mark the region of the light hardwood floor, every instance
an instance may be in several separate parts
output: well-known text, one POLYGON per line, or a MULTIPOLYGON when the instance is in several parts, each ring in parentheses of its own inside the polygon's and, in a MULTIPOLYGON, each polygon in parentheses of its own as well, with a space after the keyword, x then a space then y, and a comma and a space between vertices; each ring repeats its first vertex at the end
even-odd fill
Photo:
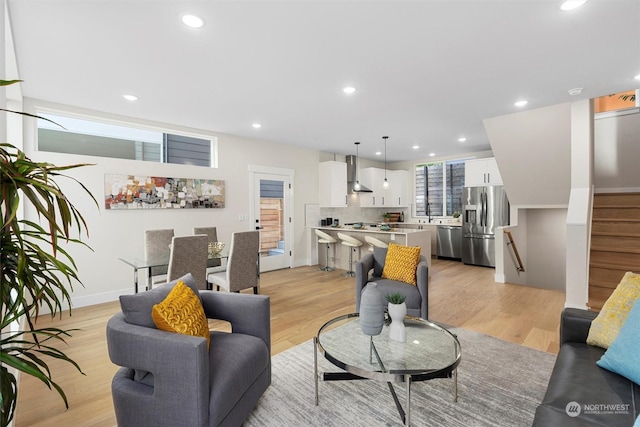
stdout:
MULTIPOLYGON (((429 285, 430 319, 447 324, 481 332, 510 342, 553 353, 558 351, 559 316, 564 304, 565 293, 516 285, 494 283, 494 269, 464 265, 458 262, 433 259, 429 285)), ((31 377, 22 376, 19 387, 19 396, 16 426, 102 426, 111 427, 116 425, 110 391, 111 378, 117 369, 108 358, 105 336, 105 326, 108 319, 119 310, 119 303, 114 302, 72 310, 72 317, 67 313, 53 321, 42 316, 37 323, 41 327, 52 325, 62 328, 77 328, 65 349, 66 353, 80 365, 85 375, 80 374, 68 364, 52 360, 49 365, 54 375, 54 380, 60 384, 68 396, 71 409, 65 410, 63 402, 56 393, 31 377)), ((263 273, 261 280, 261 293, 271 297, 272 354, 276 354, 312 338, 326 321, 339 315, 353 312, 355 304, 354 279, 341 276, 342 271, 322 272, 315 266, 263 273)), ((227 325, 212 321, 211 328, 225 329, 227 325)))

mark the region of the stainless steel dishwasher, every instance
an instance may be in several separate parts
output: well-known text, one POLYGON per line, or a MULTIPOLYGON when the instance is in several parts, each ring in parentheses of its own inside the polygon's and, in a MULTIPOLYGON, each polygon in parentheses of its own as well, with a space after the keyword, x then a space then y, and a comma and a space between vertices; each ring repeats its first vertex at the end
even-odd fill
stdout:
POLYGON ((461 226, 442 225, 438 225, 437 230, 437 257, 442 258, 461 259, 461 245, 462 241, 461 236, 461 226))

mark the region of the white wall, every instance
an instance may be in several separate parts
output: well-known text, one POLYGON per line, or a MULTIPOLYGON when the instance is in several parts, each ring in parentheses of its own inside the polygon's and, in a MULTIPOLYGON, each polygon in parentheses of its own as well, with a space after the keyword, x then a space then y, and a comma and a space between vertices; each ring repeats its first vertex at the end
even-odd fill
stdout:
POLYGON ((592 100, 583 100, 572 103, 571 108, 571 192, 567 218, 566 281, 566 300, 564 304, 568 307, 585 308, 588 300, 589 256, 594 166, 594 109, 592 100))
MULTIPOLYGON (((176 235, 192 234, 193 226, 216 226, 220 241, 230 241, 231 232, 253 229, 248 220, 240 221, 239 214, 250 214, 251 202, 249 165, 294 169, 295 177, 293 184, 294 204, 291 208, 294 224, 293 234, 294 266, 305 265, 307 243, 304 231, 304 205, 318 202, 318 151, 204 131, 199 129, 189 129, 170 125, 170 130, 218 137, 219 165, 217 169, 189 166, 43 152, 35 151, 35 120, 25 120, 25 152, 34 160, 51 162, 58 165, 76 163, 94 163, 95 165, 68 172, 88 187, 98 201, 99 209, 71 183, 64 182, 64 189, 68 189, 70 199, 81 211, 88 223, 90 236, 86 241, 94 252, 78 247, 72 247, 71 252, 78 265, 79 275, 85 286, 76 288, 73 294, 73 303, 76 307, 114 300, 120 294, 133 292, 133 269, 120 261, 118 257, 141 257, 143 253, 143 233, 145 229, 174 228, 176 235), (225 208, 201 210, 113 211, 104 209, 104 174, 132 174, 225 180, 226 192, 225 208)), ((79 114, 95 115, 99 113, 32 100, 25 99, 25 108, 33 112, 36 105, 50 108, 63 109, 79 114)), ((163 124, 144 121, 133 121, 141 125, 162 128, 163 124)), ((126 120, 112 115, 102 115, 113 120, 126 120)))
POLYGON ((571 104, 566 103, 483 120, 511 205, 538 207, 545 206, 558 207, 567 207, 571 185, 571 104))
POLYGON ((544 208, 538 209, 512 207, 511 212, 512 225, 504 228, 512 233, 513 239, 523 263, 525 271, 519 273, 512 249, 506 245, 507 239, 496 233, 496 258, 502 258, 496 261, 496 281, 564 291, 565 287, 566 265, 566 227, 567 209, 561 208, 544 208), (505 245, 497 244, 504 239, 505 245))
POLYGON ((640 113, 634 108, 635 113, 626 115, 604 117, 595 120, 595 134, 594 153, 595 163, 594 180, 596 191, 600 192, 615 191, 640 191, 640 182, 638 170, 640 163, 640 145, 639 141, 640 129, 640 113))
POLYGON ((510 282, 551 289, 568 290, 570 280, 572 292, 587 288, 584 262, 580 264, 581 276, 576 275, 573 261, 586 259, 584 244, 576 244, 574 233, 570 232, 568 222, 568 208, 571 200, 576 201, 572 189, 589 185, 591 154, 589 150, 592 132, 592 117, 589 100, 561 104, 485 120, 485 125, 513 210, 511 231, 521 254, 526 273, 519 273, 514 269, 509 248, 505 246, 498 251, 503 257, 501 265, 496 264, 496 277, 510 282))
POLYGON ((526 242, 527 248, 527 285, 543 288, 565 290, 566 254, 566 227, 567 209, 528 209, 526 226, 527 230, 527 238, 526 242))

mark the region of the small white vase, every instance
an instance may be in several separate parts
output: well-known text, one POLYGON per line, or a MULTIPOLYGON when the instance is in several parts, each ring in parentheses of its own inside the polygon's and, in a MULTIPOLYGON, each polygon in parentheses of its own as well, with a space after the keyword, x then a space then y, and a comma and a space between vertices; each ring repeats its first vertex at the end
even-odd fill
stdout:
POLYGON ((390 339, 401 342, 406 342, 406 334, 404 322, 407 312, 406 304, 404 302, 400 304, 388 304, 388 312, 390 317, 392 321, 389 327, 389 335, 390 339))

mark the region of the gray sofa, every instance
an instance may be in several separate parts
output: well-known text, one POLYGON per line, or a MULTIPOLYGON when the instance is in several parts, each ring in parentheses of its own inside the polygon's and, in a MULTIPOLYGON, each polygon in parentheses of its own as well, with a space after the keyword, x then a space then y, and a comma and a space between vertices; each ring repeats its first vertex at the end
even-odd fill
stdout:
MULTIPOLYGON (((113 316, 107 323, 107 339, 109 355, 113 363, 121 366, 112 380, 112 392, 118 427, 165 426, 240 426, 271 383, 270 303, 269 296, 207 291, 200 291, 199 295, 207 318, 227 320, 232 324, 232 333, 212 331, 209 351, 204 338, 163 331, 155 328, 151 314, 151 307, 164 299, 176 281, 146 292, 121 297, 122 312, 113 316)), ((180 279, 197 292, 193 278, 188 275, 180 279)))
POLYGON ((537 427, 562 426, 621 426, 632 427, 640 409, 640 386, 617 374, 599 367, 596 363, 604 353, 606 349, 586 344, 586 340, 592 320, 596 317, 597 313, 579 309, 565 308, 561 315, 560 338, 560 348, 543 402, 537 408, 533 425, 537 427))
POLYGON ((405 303, 407 307, 407 314, 411 316, 419 317, 423 319, 428 319, 428 265, 425 257, 421 256, 420 261, 417 267, 416 276, 417 286, 403 282, 381 278, 387 252, 387 248, 380 248, 376 247, 373 252, 366 255, 356 262, 355 273, 356 271, 356 312, 360 312, 360 307, 361 295, 363 290, 369 282, 376 282, 378 288, 384 296, 390 293, 399 292, 406 296, 405 303))

